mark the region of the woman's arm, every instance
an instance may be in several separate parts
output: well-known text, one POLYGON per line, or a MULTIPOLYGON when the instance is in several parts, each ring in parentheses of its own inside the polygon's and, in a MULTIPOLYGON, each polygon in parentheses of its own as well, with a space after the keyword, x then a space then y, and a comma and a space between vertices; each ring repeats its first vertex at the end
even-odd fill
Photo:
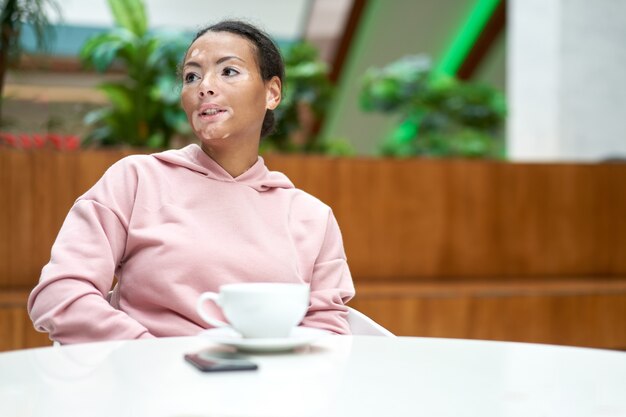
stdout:
POLYGON ((136 175, 121 161, 110 168, 100 181, 73 205, 53 245, 50 262, 43 268, 39 283, 31 292, 28 302, 28 310, 37 330, 49 333, 51 339, 65 344, 103 340, 152 337, 146 328, 123 312, 115 309, 108 302, 106 297, 111 287, 116 269, 124 254, 128 223, 134 202, 136 175))
POLYGON ((302 323, 304 326, 320 328, 340 334, 349 334, 350 332, 347 320, 347 309, 345 305, 355 294, 353 283, 347 262, 340 230, 334 215, 329 211, 325 234, 321 248, 312 272, 310 306, 307 314, 302 323))

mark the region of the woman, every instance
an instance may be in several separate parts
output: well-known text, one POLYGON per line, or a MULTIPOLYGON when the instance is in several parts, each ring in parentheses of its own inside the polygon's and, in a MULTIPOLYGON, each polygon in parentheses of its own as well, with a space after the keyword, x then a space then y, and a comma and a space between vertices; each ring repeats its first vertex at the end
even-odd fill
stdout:
MULTIPOLYGON (((272 111, 280 104, 284 67, 279 51, 269 37, 251 25, 236 21, 224 21, 200 31, 187 51, 182 68, 182 106, 200 144, 154 154, 129 156, 114 164, 94 186, 76 201, 62 227, 52 250, 51 260, 43 269, 39 284, 33 289, 28 302, 29 313, 37 329, 50 334, 50 338, 65 344, 100 340, 144 338, 198 334, 206 326, 195 310, 196 299, 203 291, 217 291, 220 285, 233 282, 302 282, 310 285, 311 298, 309 310, 301 325, 324 329, 337 333, 348 333, 346 302, 355 294, 345 256, 339 228, 329 207, 294 186, 282 173, 268 171, 258 153, 260 138, 272 132, 274 121, 272 111), (109 298, 109 292, 115 276, 118 282, 109 298)), ((212 314, 223 320, 217 309, 212 314)))

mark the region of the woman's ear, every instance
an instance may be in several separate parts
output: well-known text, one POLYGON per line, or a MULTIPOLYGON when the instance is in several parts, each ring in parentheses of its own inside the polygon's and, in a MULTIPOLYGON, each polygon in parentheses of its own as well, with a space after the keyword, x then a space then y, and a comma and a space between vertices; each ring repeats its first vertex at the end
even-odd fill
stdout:
POLYGON ((274 110, 280 103, 282 98, 281 91, 282 84, 280 79, 276 75, 266 82, 266 108, 270 110, 274 110))

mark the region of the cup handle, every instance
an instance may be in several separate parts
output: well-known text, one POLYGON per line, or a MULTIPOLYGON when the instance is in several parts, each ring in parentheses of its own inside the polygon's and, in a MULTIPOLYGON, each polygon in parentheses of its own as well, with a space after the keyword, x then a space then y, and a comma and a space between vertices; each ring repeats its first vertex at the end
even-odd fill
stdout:
POLYGON ((230 327, 230 325, 219 320, 217 320, 207 315, 203 308, 205 302, 210 300, 219 306, 218 300, 219 298, 219 294, 212 292, 206 292, 202 293, 198 299, 196 307, 198 313, 203 320, 209 324, 215 327, 230 327))

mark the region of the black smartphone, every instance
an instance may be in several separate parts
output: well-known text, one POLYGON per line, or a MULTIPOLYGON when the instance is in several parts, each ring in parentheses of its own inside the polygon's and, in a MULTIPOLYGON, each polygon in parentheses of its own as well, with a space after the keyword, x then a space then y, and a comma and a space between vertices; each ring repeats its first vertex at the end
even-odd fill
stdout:
POLYGON ((185 360, 200 370, 204 372, 242 371, 247 370, 257 370, 259 366, 255 363, 250 361, 244 357, 235 353, 225 352, 198 352, 196 353, 189 353, 184 355, 185 360))

